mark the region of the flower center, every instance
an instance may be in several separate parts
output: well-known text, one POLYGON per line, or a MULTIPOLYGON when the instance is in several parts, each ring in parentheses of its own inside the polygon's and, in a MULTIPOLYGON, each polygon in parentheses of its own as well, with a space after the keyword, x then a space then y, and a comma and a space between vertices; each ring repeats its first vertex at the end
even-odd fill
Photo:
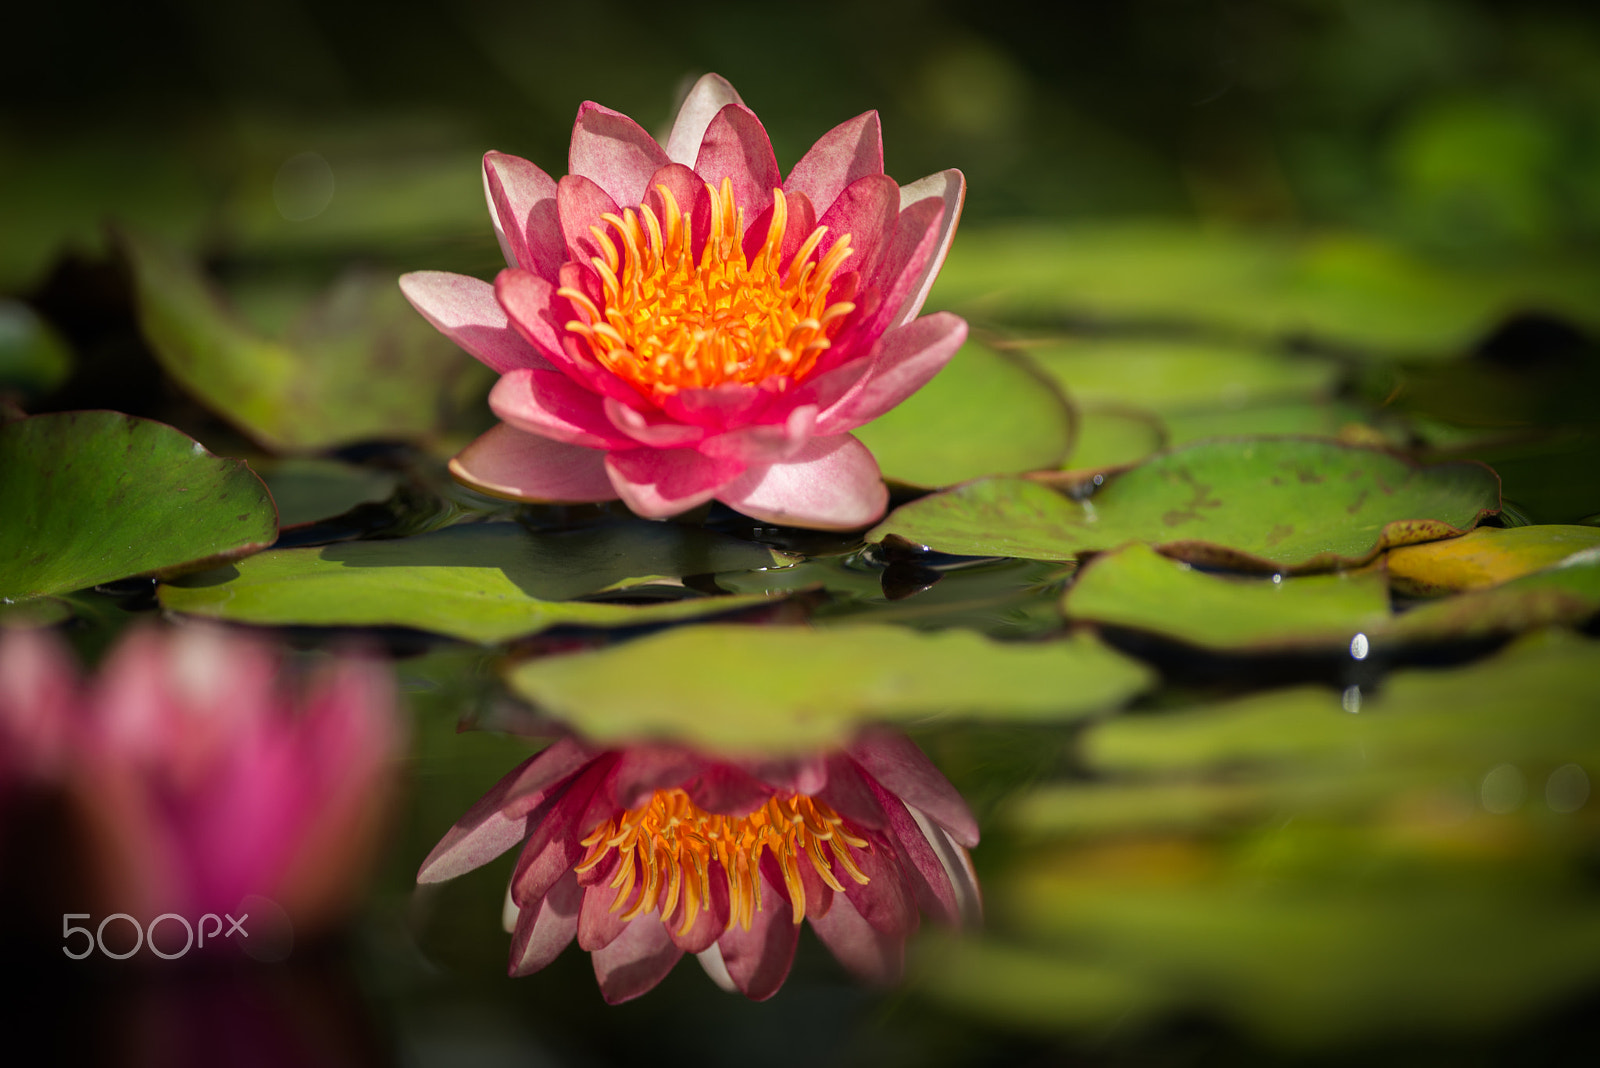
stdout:
POLYGON ((855 304, 845 300, 828 304, 829 289, 842 262, 851 254, 850 235, 844 235, 818 260, 816 253, 828 227, 815 227, 782 270, 782 248, 789 219, 785 193, 774 189, 772 220, 763 245, 748 261, 743 246, 744 212, 735 205, 731 181, 724 177, 720 191, 710 185, 710 227, 700 256, 695 259, 691 221, 665 186, 657 186, 665 208, 660 219, 649 204, 600 217, 609 228, 590 227, 603 255, 591 258, 604 291, 600 305, 572 286, 559 290, 588 320, 567 322, 566 328, 584 339, 596 360, 655 401, 682 389, 705 388, 727 383, 755 384, 777 377, 780 387, 808 375, 855 304))
POLYGON ((836 892, 844 889, 834 874, 835 864, 859 885, 868 882, 846 847, 869 848, 866 840, 850 832, 829 805, 809 796, 771 797, 761 809, 737 818, 702 811, 682 789, 657 790, 646 804, 600 823, 582 842, 589 852, 576 869, 581 874, 599 865, 613 849, 619 854, 618 868, 608 885, 617 890, 612 913, 626 907, 637 885, 640 893, 621 918, 629 921, 658 907, 664 923, 682 903, 681 935, 687 933, 711 900, 711 860, 718 860, 725 875, 730 906, 727 930, 736 923, 748 931, 761 904, 760 863, 763 851, 771 851, 781 870, 792 908, 793 921, 798 924, 805 916, 806 896, 800 865, 809 863, 819 878, 836 892))

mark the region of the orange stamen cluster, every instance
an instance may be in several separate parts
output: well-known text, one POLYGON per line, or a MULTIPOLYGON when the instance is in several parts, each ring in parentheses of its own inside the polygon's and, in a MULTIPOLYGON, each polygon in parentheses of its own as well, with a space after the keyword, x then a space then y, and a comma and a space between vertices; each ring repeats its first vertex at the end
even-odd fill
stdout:
POLYGON ((728 931, 736 924, 748 930, 761 906, 761 879, 759 867, 763 852, 771 850, 782 872, 796 924, 805 916, 806 894, 800 866, 808 862, 823 882, 837 892, 845 889, 833 873, 835 865, 859 885, 868 882, 848 850, 868 848, 867 841, 851 833, 830 806, 810 796, 771 797, 764 806, 745 816, 733 817, 709 813, 697 807, 683 790, 657 790, 646 804, 600 823, 582 842, 589 852, 576 869, 580 874, 597 867, 613 849, 619 854, 619 865, 608 885, 617 891, 611 912, 627 909, 621 918, 628 921, 658 908, 665 922, 681 904, 680 934, 686 934, 711 901, 712 860, 719 862, 726 879, 729 903, 728 931))
POLYGON ((829 290, 842 262, 851 254, 850 235, 844 235, 819 259, 815 257, 828 227, 815 227, 782 270, 782 247, 790 218, 783 190, 774 190, 771 224, 762 246, 748 262, 742 244, 745 225, 743 212, 735 203, 731 181, 724 177, 720 190, 710 186, 710 225, 703 249, 696 262, 691 222, 666 186, 658 186, 664 218, 647 203, 618 215, 606 212, 590 231, 603 255, 591 258, 604 294, 599 304, 572 286, 559 290, 588 320, 566 322, 566 328, 585 339, 596 360, 655 400, 688 388, 703 388, 731 382, 753 384, 775 377, 795 382, 809 373, 854 305, 848 301, 828 302, 829 290))

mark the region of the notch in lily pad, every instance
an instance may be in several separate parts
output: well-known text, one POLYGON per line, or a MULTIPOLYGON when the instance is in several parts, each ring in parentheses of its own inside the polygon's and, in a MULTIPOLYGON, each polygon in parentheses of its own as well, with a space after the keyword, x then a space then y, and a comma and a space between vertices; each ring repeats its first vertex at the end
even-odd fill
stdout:
POLYGON ((243 461, 216 457, 182 432, 162 423, 108 411, 83 411, 38 415, 0 424, 0 516, 0 598, 16 601, 68 592, 132 576, 175 574, 246 556, 270 545, 277 536, 276 512, 268 489, 243 461))

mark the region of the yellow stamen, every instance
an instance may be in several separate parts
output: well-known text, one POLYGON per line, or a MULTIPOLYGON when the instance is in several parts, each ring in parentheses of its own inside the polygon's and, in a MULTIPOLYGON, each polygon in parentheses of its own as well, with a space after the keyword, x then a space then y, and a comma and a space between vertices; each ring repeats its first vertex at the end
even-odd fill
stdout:
POLYGON ((785 271, 780 273, 783 242, 791 220, 784 192, 774 189, 772 218, 763 245, 748 260, 742 246, 745 221, 727 177, 718 189, 709 185, 710 225, 698 263, 693 253, 692 224, 666 186, 658 186, 663 204, 663 218, 647 203, 620 214, 606 213, 590 231, 602 255, 590 258, 603 294, 599 305, 573 287, 559 289, 588 320, 565 323, 599 362, 656 401, 683 389, 733 383, 756 384, 776 377, 782 385, 798 381, 810 373, 855 305, 848 301, 828 302, 830 286, 851 251, 851 234, 840 237, 819 260, 815 258, 828 227, 817 227, 807 236, 785 271))
POLYGON ((808 862, 821 880, 835 891, 844 891, 834 872, 835 864, 860 885, 869 882, 850 851, 870 849, 867 841, 847 828, 842 818, 823 802, 805 795, 771 798, 763 807, 741 818, 714 814, 699 808, 682 789, 657 790, 644 805, 598 824, 580 843, 589 851, 576 869, 580 874, 599 866, 614 849, 620 862, 608 885, 617 891, 611 910, 627 921, 659 909, 663 921, 680 909, 679 934, 686 934, 711 901, 710 861, 715 858, 723 868, 729 900, 728 931, 736 924, 748 931, 761 907, 761 862, 764 851, 773 853, 789 896, 793 923, 803 920, 807 902, 801 865, 808 862), (635 887, 639 897, 628 907, 635 887))

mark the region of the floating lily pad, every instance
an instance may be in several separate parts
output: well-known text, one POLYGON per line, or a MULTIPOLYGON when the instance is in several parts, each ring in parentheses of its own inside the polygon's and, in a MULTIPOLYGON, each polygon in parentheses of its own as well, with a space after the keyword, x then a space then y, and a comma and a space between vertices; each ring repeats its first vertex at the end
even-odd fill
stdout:
POLYGON ((892 534, 946 553, 1063 559, 1136 541, 1157 545, 1169 556, 1254 570, 1308 571, 1367 562, 1383 548, 1459 534, 1499 507, 1498 481, 1489 469, 1471 462, 1419 467, 1387 452, 1308 439, 1260 439, 1251 441, 1202 443, 1156 457, 1111 479, 1088 499, 1073 499, 1038 482, 1021 479, 987 479, 918 500, 896 510, 867 536, 876 541, 892 534))
POLYGON ((287 528, 337 516, 363 503, 382 501, 392 493, 398 482, 398 475, 391 471, 375 470, 323 459, 293 458, 266 461, 257 465, 258 472, 266 483, 278 508, 280 527, 287 528))
POLYGON ((267 339, 242 323, 189 261, 151 242, 125 237, 124 245, 135 275, 140 325, 164 369, 192 394, 268 448, 283 451, 311 451, 361 440, 425 438, 438 433, 450 416, 482 391, 488 372, 454 347, 408 306, 391 279, 361 272, 347 274, 308 309, 282 340, 267 339))
POLYGON ((1153 673, 1087 636, 1041 643, 999 643, 962 630, 922 633, 887 625, 863 624, 823 629, 710 625, 676 629, 594 652, 533 660, 510 671, 511 688, 582 734, 602 744, 665 738, 711 751, 735 753, 811 750, 846 743, 860 724, 873 720, 924 721, 940 715, 1024 722, 1067 722, 1113 708, 1149 685, 1153 673))
POLYGON ((1199 647, 1217 650, 1258 652, 1307 647, 1348 646, 1355 634, 1379 630, 1390 622, 1388 586, 1381 572, 1345 572, 1289 578, 1222 576, 1195 571, 1188 564, 1161 556, 1148 546, 1137 544, 1093 558, 1063 597, 1063 608, 1072 619, 1151 631, 1199 647))
POLYGON ((531 533, 512 523, 467 524, 404 539, 362 541, 315 548, 274 550, 246 560, 224 573, 213 572, 159 588, 160 603, 172 610, 253 624, 331 626, 405 626, 480 642, 496 642, 563 624, 606 627, 637 625, 702 616, 766 601, 764 596, 696 598, 641 605, 571 601, 599 591, 649 585, 686 575, 769 565, 785 558, 771 550, 679 525, 639 522, 559 533, 531 533))
POLYGON ((1405 592, 1425 595, 1449 591, 1483 589, 1548 567, 1582 551, 1600 546, 1600 528, 1577 525, 1537 525, 1506 529, 1480 528, 1456 539, 1393 549, 1386 561, 1394 587, 1405 592))
POLYGON ((1162 418, 1172 446, 1177 447, 1208 439, 1230 437, 1289 435, 1323 437, 1349 444, 1404 446, 1407 440, 1407 429, 1393 420, 1377 421, 1371 413, 1355 405, 1335 402, 1291 402, 1238 409, 1169 413, 1162 418))
POLYGON ((1516 578, 1501 585, 1449 597, 1417 607, 1397 618, 1388 630, 1388 635, 1398 639, 1423 640, 1467 639, 1518 632, 1546 625, 1578 625, 1600 613, 1600 547, 1578 552, 1558 565, 1516 578))
POLYGON ((1534 272, 1518 265, 1494 271, 1470 271, 1419 260, 1374 239, 1349 235, 1290 236, 1265 232, 1224 234, 1195 227, 1111 223, 964 230, 942 272, 935 299, 958 310, 969 308, 989 316, 1019 315, 1058 321, 1067 316, 1130 322, 1189 323, 1271 339, 1311 335, 1362 347, 1442 358, 1462 353, 1511 314, 1537 307, 1587 325, 1600 325, 1592 295, 1597 285, 1592 265, 1568 264, 1534 272))
POLYGON ((1339 363, 1322 357, 1285 355, 1245 348, 1172 341, 1092 339, 1028 348, 1026 357, 1079 403, 1086 406, 1135 406, 1161 414, 1202 409, 1236 410, 1270 401, 1295 400, 1326 396, 1333 391, 1342 373, 1339 363))
POLYGON ((1134 464, 1154 454, 1167 444, 1167 435, 1162 421, 1152 414, 1131 409, 1085 406, 1079 410, 1076 439, 1072 451, 1062 467, 1077 471, 1090 471, 1134 464))
POLYGON ((873 453, 885 478, 916 487, 939 487, 986 475, 1055 468, 1066 453, 1071 441, 1071 412, 1064 400, 1027 363, 969 342, 930 383, 896 408, 858 431, 858 435, 873 453))
POLYGON ((40 415, 0 424, 0 539, 0 599, 13 601, 70 591, 134 575, 172 572, 244 556, 271 544, 277 533, 275 510, 266 488, 242 461, 215 457, 194 440, 167 425, 112 412, 90 411, 40 415))

